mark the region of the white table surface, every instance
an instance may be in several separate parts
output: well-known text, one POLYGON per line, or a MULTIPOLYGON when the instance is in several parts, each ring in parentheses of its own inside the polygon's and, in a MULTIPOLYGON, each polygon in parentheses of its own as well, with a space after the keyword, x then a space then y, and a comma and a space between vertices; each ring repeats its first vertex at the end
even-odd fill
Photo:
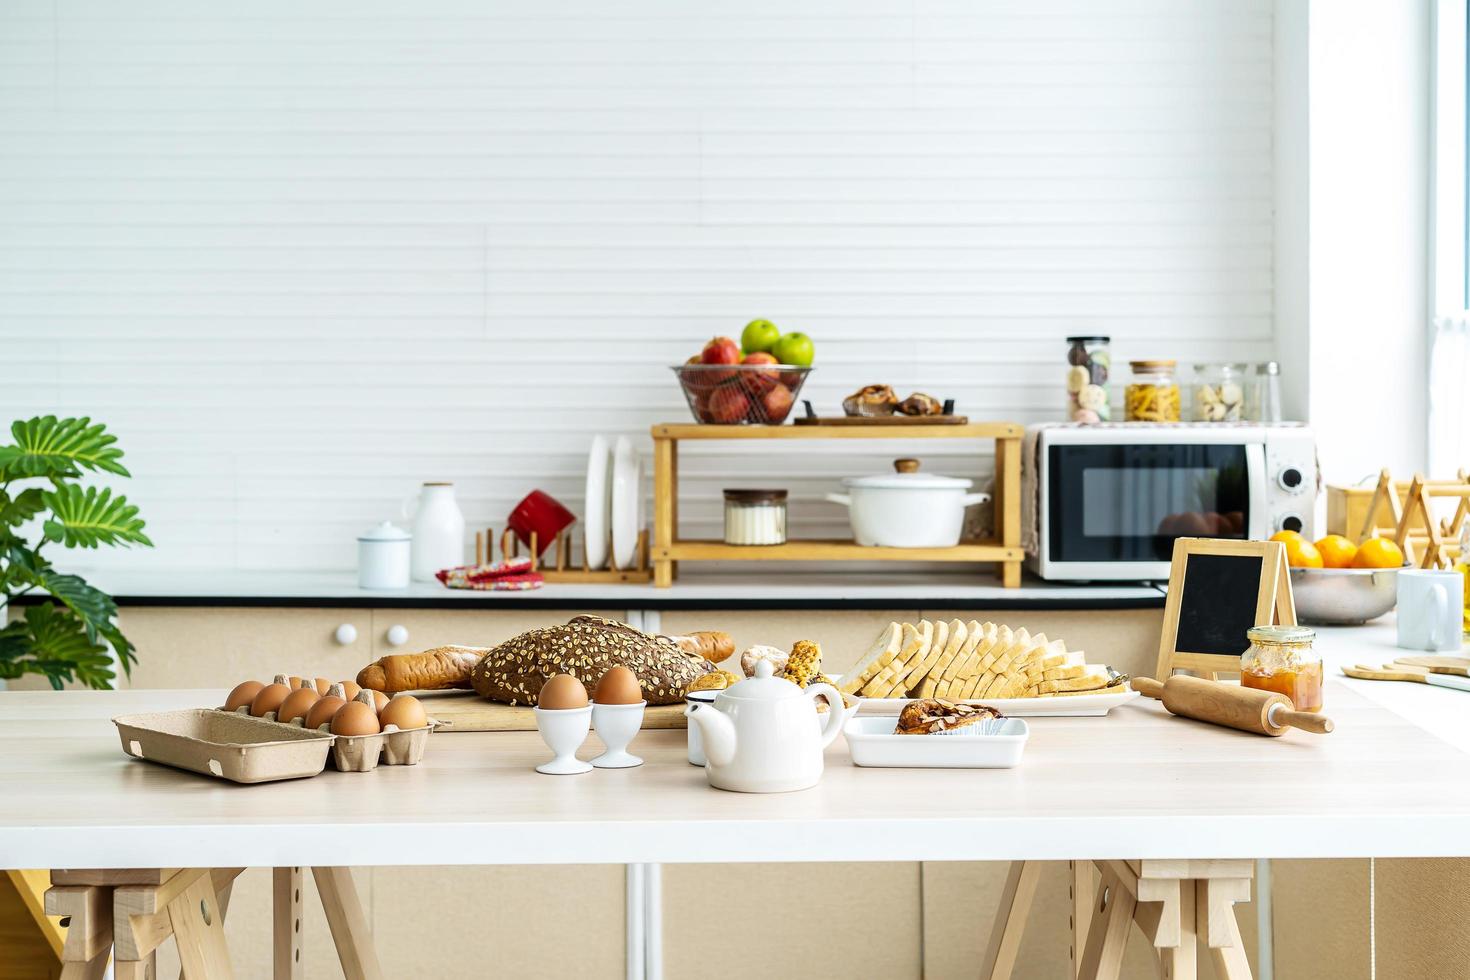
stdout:
MULTIPOLYGON (((689 862, 736 861, 1415 856, 1470 856, 1470 754, 1433 734, 1443 731, 1463 747, 1469 695, 1414 685, 1330 680, 1325 701, 1338 730, 1326 738, 1295 732, 1274 740, 1169 717, 1155 702, 1135 702, 1102 719, 1035 719, 1022 767, 1003 771, 883 770, 854 768, 840 738, 829 751, 823 783, 808 792, 778 795, 729 794, 707 788, 702 771, 684 762, 684 732, 644 732, 632 747, 647 760, 642 768, 551 778, 531 771, 548 754, 535 733, 435 735, 422 764, 247 787, 224 783, 127 758, 108 719, 114 714, 219 703, 222 691, 11 693, 0 695, 0 864, 9 867, 224 866, 689 862)), ((1325 631, 1318 642, 1336 658, 1390 659, 1395 649, 1378 649, 1391 626, 1325 631)))

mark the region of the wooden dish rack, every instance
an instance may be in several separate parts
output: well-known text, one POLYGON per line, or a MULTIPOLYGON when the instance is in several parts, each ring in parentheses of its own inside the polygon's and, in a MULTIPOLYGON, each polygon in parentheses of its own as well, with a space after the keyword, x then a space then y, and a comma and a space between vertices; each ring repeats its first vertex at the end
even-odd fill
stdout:
POLYGON ((662 424, 651 427, 654 449, 654 541, 652 549, 653 582, 658 588, 672 585, 680 561, 746 560, 755 561, 927 561, 998 564, 1004 587, 1019 587, 1022 563, 1020 474, 1022 426, 1012 422, 930 425, 798 426, 685 424, 662 424), (850 439, 968 439, 994 442, 996 476, 993 494, 995 534, 991 539, 965 540, 950 548, 907 548, 862 546, 849 539, 790 539, 782 545, 741 546, 710 539, 683 539, 678 536, 678 445, 683 440, 777 440, 850 439))

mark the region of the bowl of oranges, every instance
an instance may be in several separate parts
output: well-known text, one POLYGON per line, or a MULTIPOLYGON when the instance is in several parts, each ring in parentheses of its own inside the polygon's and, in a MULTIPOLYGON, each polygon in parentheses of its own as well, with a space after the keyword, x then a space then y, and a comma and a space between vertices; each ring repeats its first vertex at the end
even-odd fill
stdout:
POLYGON ((1303 623, 1327 625, 1363 624, 1385 614, 1396 605, 1396 573, 1406 564, 1403 552, 1391 539, 1370 537, 1357 544, 1342 535, 1329 535, 1314 542, 1293 531, 1281 531, 1271 537, 1285 546, 1291 573, 1294 600, 1298 617, 1303 623))

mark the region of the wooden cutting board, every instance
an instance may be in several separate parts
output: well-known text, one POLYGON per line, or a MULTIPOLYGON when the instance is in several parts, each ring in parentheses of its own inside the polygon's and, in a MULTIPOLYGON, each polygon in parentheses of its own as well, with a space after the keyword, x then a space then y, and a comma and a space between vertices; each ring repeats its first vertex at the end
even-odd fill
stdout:
MULTIPOLYGON (((472 692, 460 691, 419 692, 414 696, 421 700, 430 716, 441 723, 440 732, 535 731, 537 727, 532 709, 526 706, 512 706, 487 700, 472 692)), ((642 729, 687 729, 687 719, 683 716, 684 704, 649 706, 645 711, 642 729)))
POLYGON ((798 416, 793 421, 795 425, 806 426, 904 426, 927 425, 961 425, 968 424, 968 417, 960 415, 943 415, 921 416, 894 415, 878 417, 852 416, 798 416))

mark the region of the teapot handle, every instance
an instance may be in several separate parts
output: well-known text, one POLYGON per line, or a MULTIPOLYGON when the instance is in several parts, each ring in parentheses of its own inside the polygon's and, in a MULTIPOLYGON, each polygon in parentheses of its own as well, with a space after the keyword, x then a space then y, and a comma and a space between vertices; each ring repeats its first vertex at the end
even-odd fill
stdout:
POLYGON ((821 747, 825 748, 831 744, 842 729, 845 722, 846 711, 841 695, 834 686, 824 683, 810 685, 805 689, 809 698, 813 700, 820 694, 826 694, 829 706, 828 717, 824 726, 821 730, 821 747))

